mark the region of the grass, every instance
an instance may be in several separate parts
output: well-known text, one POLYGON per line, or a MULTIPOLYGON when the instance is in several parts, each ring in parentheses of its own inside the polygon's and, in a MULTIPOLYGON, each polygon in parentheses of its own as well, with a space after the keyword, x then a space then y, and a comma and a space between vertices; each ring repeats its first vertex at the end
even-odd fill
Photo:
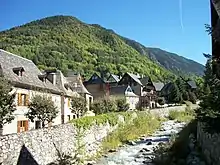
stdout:
POLYGON ((96 124, 99 125, 108 123, 113 126, 117 124, 118 124, 119 116, 120 115, 124 117, 125 121, 125 122, 131 119, 133 112, 122 112, 118 113, 114 112, 113 113, 109 113, 93 116, 88 116, 72 120, 71 123, 73 123, 75 126, 85 128, 83 129, 88 129, 92 126, 96 124))
POLYGON ((171 120, 177 120, 179 122, 189 122, 193 120, 194 118, 195 120, 195 112, 191 107, 191 105, 187 104, 186 103, 186 107, 185 111, 180 111, 172 110, 169 112, 168 119, 171 120))
POLYGON ((130 140, 133 140, 138 138, 142 135, 148 135, 152 133, 157 129, 159 128, 162 120, 149 114, 140 112, 136 114, 139 116, 132 121, 134 122, 124 125, 120 125, 118 129, 114 131, 105 138, 102 143, 102 152, 104 152, 104 153, 110 150, 111 149, 115 149, 119 147, 121 145, 130 140))

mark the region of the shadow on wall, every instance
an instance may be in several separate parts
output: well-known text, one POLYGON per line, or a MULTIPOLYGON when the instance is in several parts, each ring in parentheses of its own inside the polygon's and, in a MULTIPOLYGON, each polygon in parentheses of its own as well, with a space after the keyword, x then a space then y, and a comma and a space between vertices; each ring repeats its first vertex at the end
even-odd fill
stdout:
POLYGON ((33 156, 30 152, 26 147, 27 146, 23 145, 20 151, 19 157, 18 160, 17 165, 38 165, 37 161, 35 160, 33 156))
POLYGON ((184 127, 176 137, 171 138, 169 143, 161 143, 158 148, 155 149, 155 157, 152 161, 157 165, 161 165, 176 164, 184 165, 192 163, 192 161, 196 161, 200 164, 205 164, 204 157, 201 153, 201 151, 197 144, 196 140, 197 122, 198 121, 194 120, 184 127))

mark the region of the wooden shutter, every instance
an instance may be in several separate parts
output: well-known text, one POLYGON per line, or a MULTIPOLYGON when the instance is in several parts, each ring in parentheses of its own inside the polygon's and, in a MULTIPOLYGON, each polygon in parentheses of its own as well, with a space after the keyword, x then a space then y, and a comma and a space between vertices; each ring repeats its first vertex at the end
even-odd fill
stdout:
POLYGON ((68 98, 68 107, 72 106, 71 105, 70 102, 70 98, 68 98))
POLYGON ((20 122, 22 121, 17 121, 17 133, 20 133, 20 122))
POLYGON ((22 100, 21 93, 18 93, 17 96, 18 96, 18 100, 17 105, 20 106, 21 106, 22 102, 22 100))
POLYGON ((25 102, 25 106, 28 106, 29 104, 29 95, 27 94, 26 93, 25 100, 26 98, 25 102))
POLYGON ((24 128, 25 126, 25 131, 28 131, 28 120, 26 120, 25 123, 24 128))

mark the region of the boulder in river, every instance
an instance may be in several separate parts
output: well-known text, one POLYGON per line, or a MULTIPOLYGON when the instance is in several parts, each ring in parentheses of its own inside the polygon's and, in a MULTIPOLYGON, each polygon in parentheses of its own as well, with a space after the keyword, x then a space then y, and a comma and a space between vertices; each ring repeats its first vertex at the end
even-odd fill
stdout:
POLYGON ((146 143, 148 144, 146 145, 152 145, 152 142, 150 141, 146 143))
POLYGON ((114 153, 112 152, 117 152, 117 150, 115 149, 111 149, 107 152, 114 153))
POLYGON ((126 143, 129 145, 134 145, 137 144, 133 141, 127 141, 126 143))

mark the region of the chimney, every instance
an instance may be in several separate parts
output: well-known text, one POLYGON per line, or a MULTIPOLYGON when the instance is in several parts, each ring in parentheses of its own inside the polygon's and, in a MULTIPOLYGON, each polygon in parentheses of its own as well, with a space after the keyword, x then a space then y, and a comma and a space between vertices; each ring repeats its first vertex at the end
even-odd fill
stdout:
POLYGON ((54 85, 56 85, 56 73, 50 73, 47 75, 47 79, 54 85))

